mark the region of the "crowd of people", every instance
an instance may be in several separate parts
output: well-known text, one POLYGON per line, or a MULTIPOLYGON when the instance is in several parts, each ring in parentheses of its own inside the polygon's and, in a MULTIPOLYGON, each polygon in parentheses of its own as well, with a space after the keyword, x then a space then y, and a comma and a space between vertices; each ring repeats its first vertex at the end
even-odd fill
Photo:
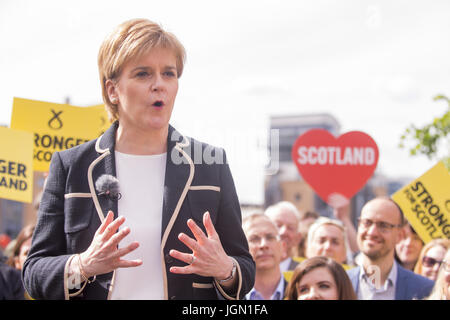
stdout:
MULTIPOLYGON (((362 209, 357 228, 355 241, 358 245, 359 251, 353 252, 350 247, 349 235, 343 222, 339 219, 323 217, 316 213, 310 211, 303 214, 291 203, 283 201, 269 207, 265 211, 248 214, 243 218, 242 225, 256 269, 254 286, 244 297, 248 300, 310 300, 314 299, 335 300, 407 300, 412 299, 435 300, 450 300, 450 239, 435 239, 425 244, 404 217, 396 204, 388 198, 375 198, 367 203, 362 209)), ((0 273, 0 299, 7 300, 31 299, 22 285, 21 271, 29 250, 35 225, 27 225, 1 254, 0 273)))
POLYGON ((348 231, 348 224, 339 219, 322 217, 316 214, 311 224, 310 218, 314 214, 308 213, 308 226, 302 226, 303 216, 293 204, 285 201, 275 204, 264 211, 248 214, 243 221, 244 231, 248 240, 250 251, 256 264, 256 273, 254 289, 245 297, 250 300, 265 299, 305 300, 310 299, 339 300, 420 300, 428 299, 439 300, 450 300, 450 239, 435 239, 425 245, 404 217, 399 207, 389 198, 380 197, 368 201, 362 208, 357 227, 353 230, 348 231), (350 242, 357 243, 358 251, 351 250, 350 242))

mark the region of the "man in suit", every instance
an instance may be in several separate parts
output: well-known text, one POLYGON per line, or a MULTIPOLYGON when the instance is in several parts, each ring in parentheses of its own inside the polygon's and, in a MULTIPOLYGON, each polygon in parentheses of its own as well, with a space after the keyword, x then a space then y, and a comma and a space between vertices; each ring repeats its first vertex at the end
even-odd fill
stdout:
POLYGON ((376 198, 366 203, 362 209, 358 227, 357 240, 360 251, 360 257, 359 266, 348 271, 349 276, 359 300, 402 300, 421 299, 430 294, 434 282, 403 268, 395 262, 394 256, 396 243, 402 238, 403 215, 398 206, 388 198, 376 198))
POLYGON ((283 300, 286 286, 286 282, 280 270, 280 263, 284 250, 285 243, 281 241, 277 227, 268 217, 263 214, 254 214, 246 217, 243 221, 243 228, 249 244, 250 253, 255 261, 256 267, 255 283, 253 289, 245 296, 249 300, 283 300))

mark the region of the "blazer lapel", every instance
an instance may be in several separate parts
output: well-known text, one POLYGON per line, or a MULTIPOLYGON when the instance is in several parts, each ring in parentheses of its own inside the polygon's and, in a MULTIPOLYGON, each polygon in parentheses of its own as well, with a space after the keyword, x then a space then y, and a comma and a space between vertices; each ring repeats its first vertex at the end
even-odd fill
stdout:
POLYGON ((356 294, 358 294, 359 286, 359 277, 361 270, 362 267, 358 266, 357 267, 350 269, 347 273, 350 279, 356 294))
POLYGON ((118 204, 117 200, 112 200, 108 197, 104 195, 98 195, 98 192, 95 188, 95 183, 100 176, 107 174, 116 177, 114 150, 115 144, 115 136, 118 125, 118 122, 114 122, 111 126, 102 136, 98 138, 96 143, 95 148, 99 156, 90 164, 88 171, 88 180, 90 189, 95 206, 101 222, 103 221, 109 210, 113 211, 115 219, 118 217, 118 204))
POLYGON ((191 180, 189 180, 190 176, 193 175, 193 164, 188 152, 182 148, 189 147, 189 142, 182 136, 171 126, 169 126, 167 149, 167 154, 164 191, 162 221, 162 238, 166 229, 171 227, 169 223, 177 207, 178 203, 183 201, 185 196, 183 192, 187 188, 189 188, 191 180))
POLYGON ((406 275, 403 268, 399 265, 397 263, 397 277, 395 285, 395 300, 405 300, 407 299, 408 285, 408 281, 405 281, 404 277, 406 275))
POLYGON ((169 126, 167 149, 167 155, 163 203, 162 219, 161 258, 164 288, 164 298, 168 300, 168 283, 165 260, 164 249, 172 228, 177 218, 182 204, 185 198, 193 179, 195 170, 194 164, 187 150, 189 146, 189 141, 179 134, 173 127, 169 126))

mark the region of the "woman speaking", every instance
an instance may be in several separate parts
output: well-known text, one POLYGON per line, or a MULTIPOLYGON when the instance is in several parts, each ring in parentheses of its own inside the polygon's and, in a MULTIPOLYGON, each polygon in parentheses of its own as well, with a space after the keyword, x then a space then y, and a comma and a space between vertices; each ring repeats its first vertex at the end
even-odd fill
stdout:
POLYGON ((97 139, 68 150, 54 153, 47 182, 40 206, 37 224, 29 254, 23 269, 24 286, 33 299, 240 299, 253 287, 255 269, 241 225, 241 212, 231 173, 223 149, 213 147, 182 135, 169 124, 178 88, 178 79, 182 75, 185 56, 184 48, 174 35, 163 30, 159 25, 144 19, 135 19, 123 23, 104 41, 99 50, 98 63, 104 101, 113 124, 104 134, 97 139), (202 160, 193 156, 192 152, 201 152, 202 160))

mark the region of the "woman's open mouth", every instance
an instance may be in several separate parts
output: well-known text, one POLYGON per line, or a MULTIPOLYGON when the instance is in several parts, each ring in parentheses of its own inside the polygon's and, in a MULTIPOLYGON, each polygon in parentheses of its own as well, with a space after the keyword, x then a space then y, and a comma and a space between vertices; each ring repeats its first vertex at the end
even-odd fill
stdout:
POLYGON ((155 102, 152 104, 152 106, 157 107, 163 107, 164 105, 163 101, 159 100, 155 102))

